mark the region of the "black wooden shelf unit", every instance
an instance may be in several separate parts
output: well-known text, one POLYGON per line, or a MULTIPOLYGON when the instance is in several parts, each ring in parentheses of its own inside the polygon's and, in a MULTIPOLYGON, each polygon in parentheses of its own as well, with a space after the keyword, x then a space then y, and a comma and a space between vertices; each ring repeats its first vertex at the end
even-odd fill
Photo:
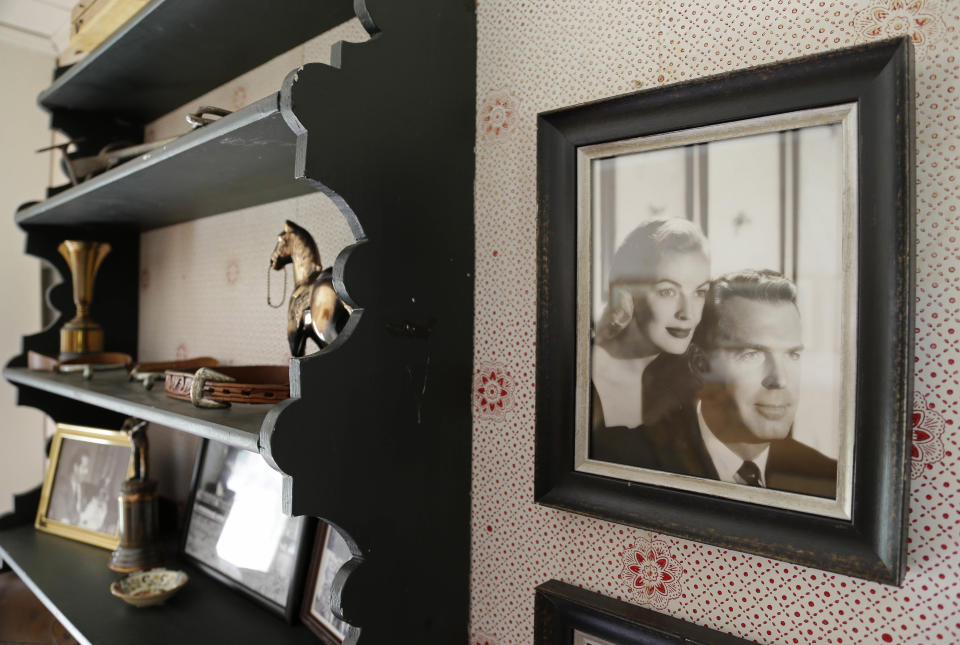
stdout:
POLYGON ((168 565, 186 572, 190 580, 180 592, 159 610, 133 608, 112 597, 107 590, 116 576, 107 566, 111 552, 96 547, 35 531, 32 526, 23 526, 0 532, 0 558, 10 563, 15 572, 72 634, 82 634, 81 643, 121 643, 143 645, 170 645, 176 643, 268 643, 281 642, 285 645, 317 645, 317 639, 303 626, 278 625, 279 617, 267 611, 261 611, 247 599, 237 594, 224 592, 220 583, 186 562, 174 561, 168 565))
POLYGON ((247 451, 258 452, 260 434, 265 425, 270 428, 275 405, 233 404, 229 409, 197 409, 187 402, 169 398, 165 395, 161 383, 148 392, 137 382, 131 382, 125 372, 99 372, 89 382, 77 374, 57 374, 20 368, 8 367, 3 370, 4 377, 12 383, 36 389, 75 401, 106 409, 233 446, 247 451))
POLYGON ((22 226, 95 226, 122 227, 143 231, 314 192, 310 185, 296 180, 293 175, 297 137, 284 121, 279 109, 279 94, 275 93, 230 115, 183 136, 172 142, 20 211, 15 220, 22 226))
MULTIPOLYGON (((334 603, 349 626, 345 643, 371 645, 391 643, 448 644, 468 639, 470 547, 471 387, 473 323, 473 210, 476 50, 475 3, 444 0, 293 0, 270 4, 258 0, 152 0, 140 14, 80 63, 60 73, 38 100, 51 114, 51 127, 78 141, 75 154, 92 154, 112 140, 143 141, 143 124, 356 15, 371 37, 368 42, 335 44, 330 65, 312 63, 290 71, 278 91, 230 115, 74 187, 50 189, 47 200, 21 207, 14 220, 26 234, 26 252, 47 261, 62 278, 45 296, 59 316, 47 329, 23 337, 21 353, 9 360, 2 375, 17 387, 18 403, 40 409, 57 422, 115 428, 129 415, 257 453, 284 476, 284 511, 329 521, 345 535, 353 556, 337 576, 334 603), (103 327, 107 350, 137 355, 140 232, 304 194, 321 191, 337 203, 356 239, 334 263, 334 286, 354 310, 338 340, 322 351, 290 362, 291 398, 270 406, 236 405, 227 410, 200 410, 128 381, 124 373, 98 372, 90 379, 28 370, 26 353, 58 354, 60 329, 74 314, 69 270, 56 248, 63 239, 106 240, 113 248, 98 273, 92 315, 103 327)), ((82 644, 317 642, 303 626, 293 626, 190 567, 191 583, 167 605, 136 612, 109 594, 108 552, 34 531, 23 508, 0 521, 0 554, 82 644)))
POLYGON ((65 110, 114 115, 143 124, 159 117, 247 71, 353 17, 352 0, 283 0, 282 11, 261 0, 153 0, 88 56, 65 71, 38 98, 39 104, 52 111, 65 110))

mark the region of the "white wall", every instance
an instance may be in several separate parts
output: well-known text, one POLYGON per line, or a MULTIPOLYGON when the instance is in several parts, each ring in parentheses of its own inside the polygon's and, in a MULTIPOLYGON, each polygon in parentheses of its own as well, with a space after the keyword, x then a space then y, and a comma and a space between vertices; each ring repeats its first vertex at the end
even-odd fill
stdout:
MULTIPOLYGON (((0 26, 0 93, 5 98, 0 127, 0 313, 0 364, 20 353, 21 335, 40 331, 40 261, 23 253, 25 236, 13 222, 14 212, 22 202, 42 199, 49 175, 50 154, 35 154, 36 149, 49 145, 48 115, 36 105, 36 96, 50 81, 55 59, 53 47, 49 40, 0 26)), ((16 389, 4 380, 0 380, 0 515, 12 510, 12 494, 28 490, 41 482, 43 475, 43 415, 35 409, 16 406, 16 389)))

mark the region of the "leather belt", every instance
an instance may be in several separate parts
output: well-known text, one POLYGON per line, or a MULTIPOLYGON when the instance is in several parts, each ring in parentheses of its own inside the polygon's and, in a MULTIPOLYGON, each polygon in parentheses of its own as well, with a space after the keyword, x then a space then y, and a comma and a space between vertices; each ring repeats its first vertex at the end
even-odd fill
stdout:
POLYGON ((253 366, 219 367, 215 370, 208 368, 201 368, 194 373, 167 369, 165 373, 165 392, 169 397, 192 402, 196 407, 212 408, 227 407, 231 402, 246 403, 274 403, 289 398, 289 367, 284 366, 253 366))

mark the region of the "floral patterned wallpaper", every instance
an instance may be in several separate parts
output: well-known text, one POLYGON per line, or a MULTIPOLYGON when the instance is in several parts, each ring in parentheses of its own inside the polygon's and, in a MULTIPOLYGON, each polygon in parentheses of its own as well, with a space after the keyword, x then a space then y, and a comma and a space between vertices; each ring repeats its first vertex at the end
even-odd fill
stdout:
POLYGON ((534 587, 552 577, 760 643, 960 643, 960 525, 958 463, 958 312, 960 157, 957 152, 960 2, 907 0, 478 0, 478 27, 475 340, 471 643, 475 645, 519 645, 532 642, 534 587), (905 34, 911 36, 916 48, 917 163, 916 392, 914 400, 908 571, 902 588, 894 588, 540 507, 533 502, 535 391, 536 277, 536 113, 645 88, 905 34))

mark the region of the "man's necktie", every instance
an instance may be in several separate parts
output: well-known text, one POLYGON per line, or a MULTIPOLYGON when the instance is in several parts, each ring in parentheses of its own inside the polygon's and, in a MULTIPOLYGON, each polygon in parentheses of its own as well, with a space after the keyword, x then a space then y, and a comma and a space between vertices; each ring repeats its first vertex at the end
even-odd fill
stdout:
POLYGON ((744 482, 747 486, 759 487, 761 486, 760 477, 760 472, 758 466, 752 461, 746 460, 742 465, 737 472, 737 474, 744 482))

